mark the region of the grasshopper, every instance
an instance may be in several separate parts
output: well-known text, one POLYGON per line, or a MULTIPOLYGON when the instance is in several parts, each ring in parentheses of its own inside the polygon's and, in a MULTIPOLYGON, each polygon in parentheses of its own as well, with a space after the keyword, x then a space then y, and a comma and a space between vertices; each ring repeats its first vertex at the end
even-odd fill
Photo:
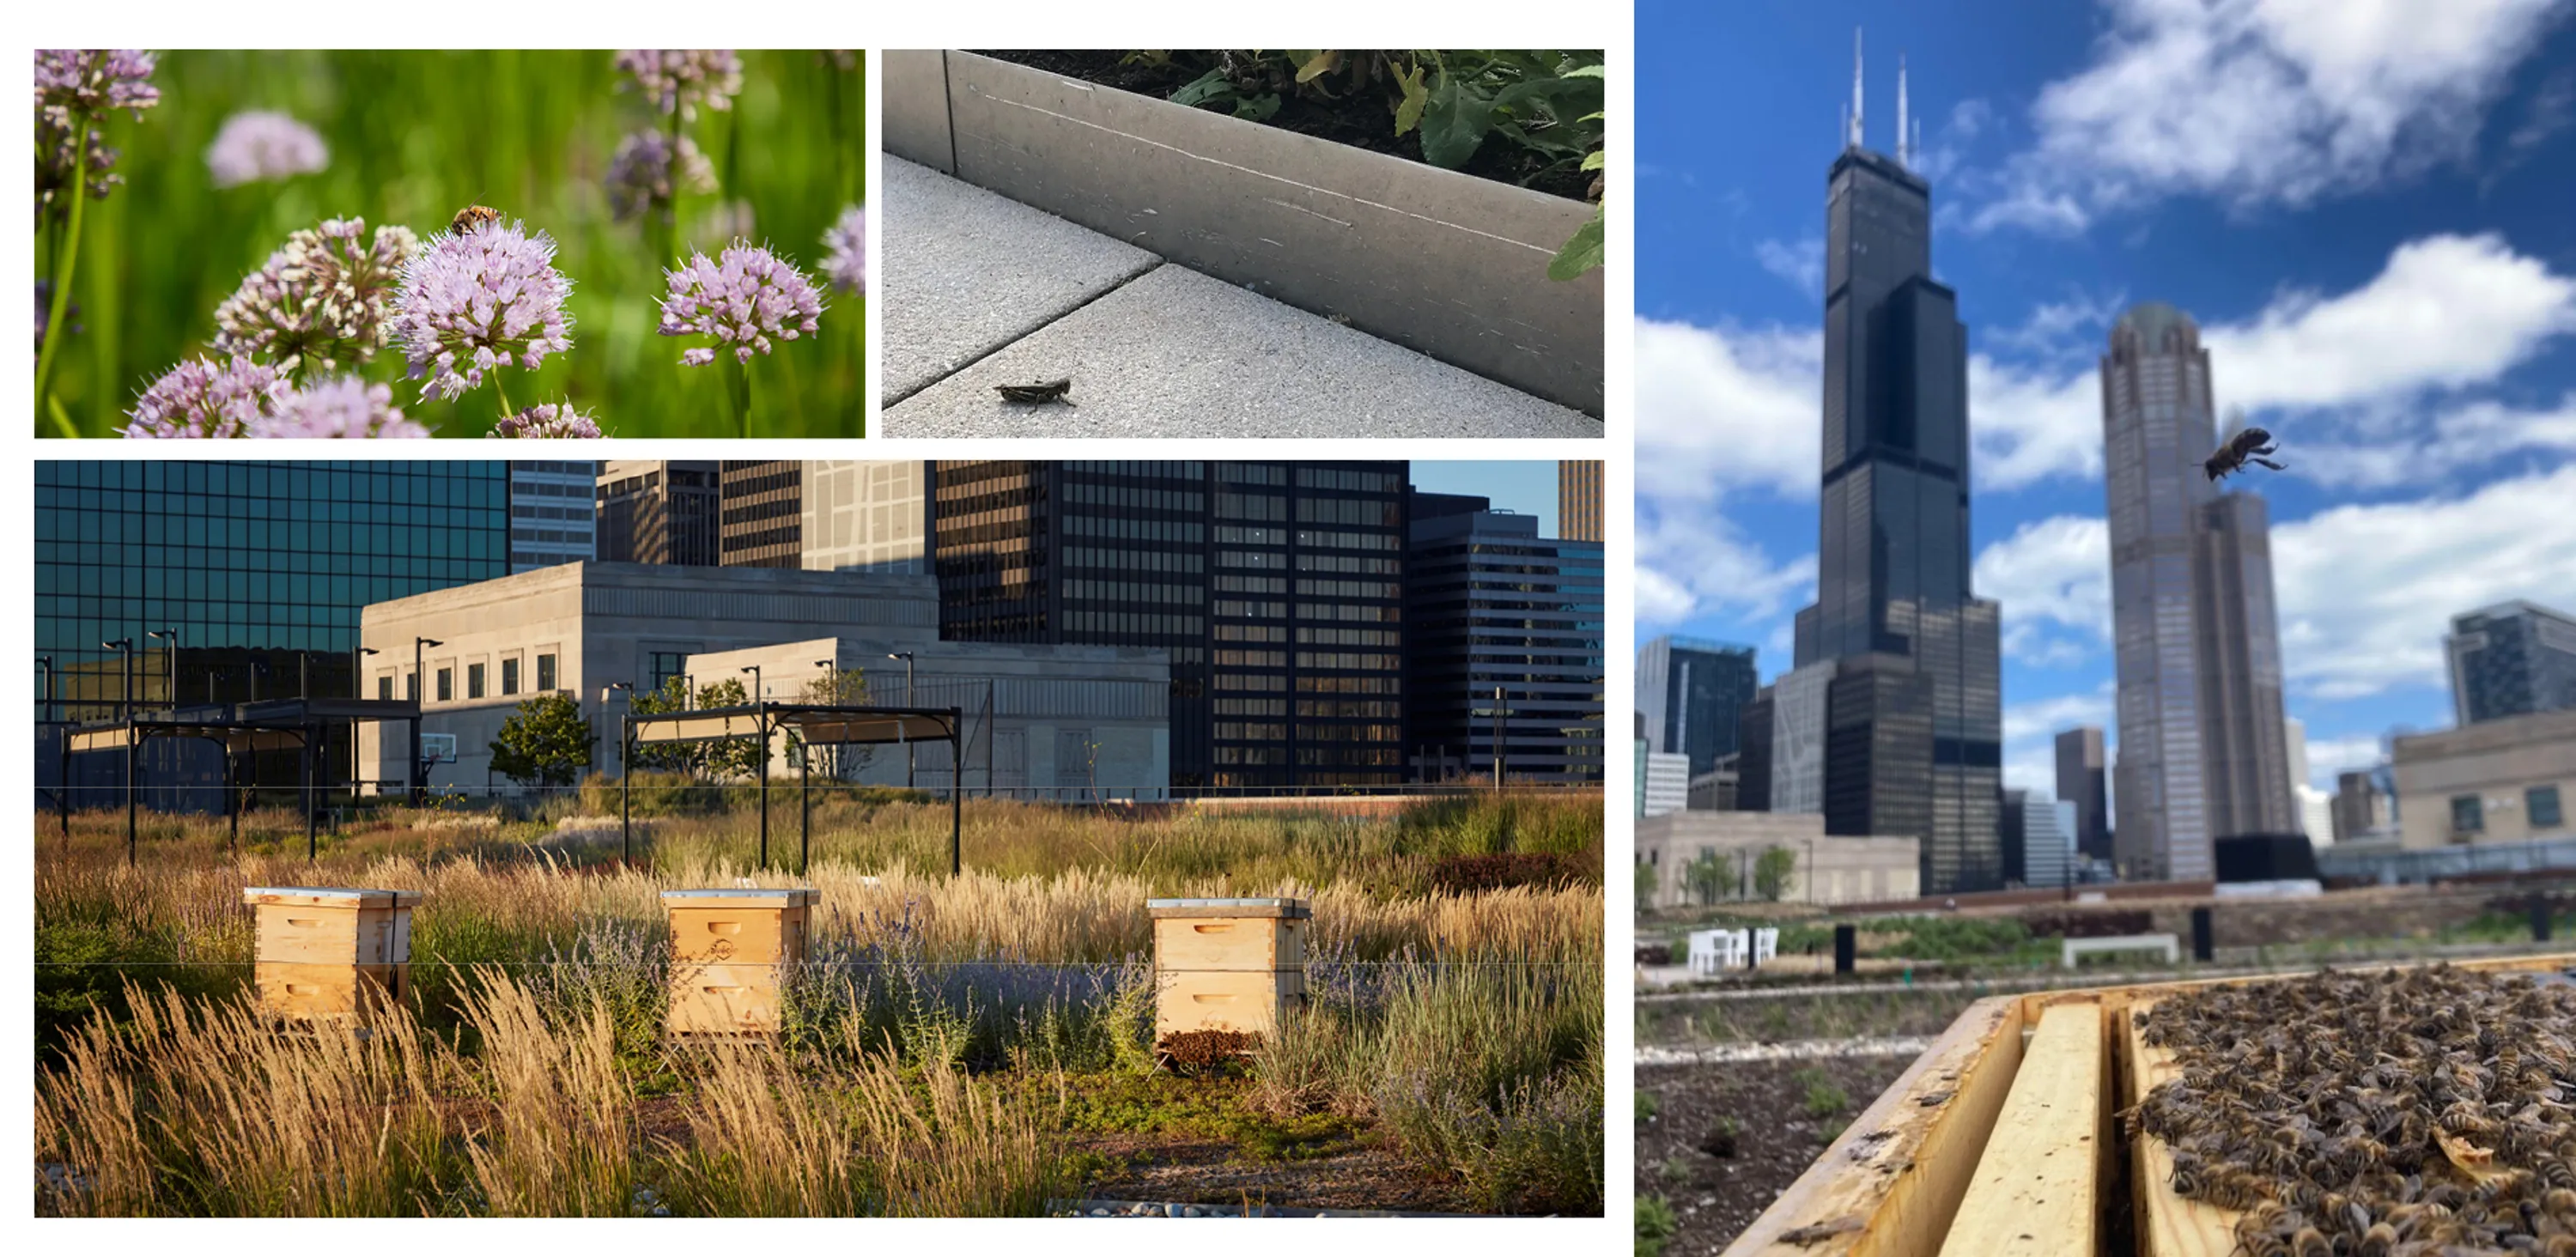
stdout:
POLYGON ((1053 381, 1026 385, 996 385, 997 391, 1006 402, 1041 404, 1052 402, 1072 406, 1068 396, 1071 385, 1070 377, 1053 381))

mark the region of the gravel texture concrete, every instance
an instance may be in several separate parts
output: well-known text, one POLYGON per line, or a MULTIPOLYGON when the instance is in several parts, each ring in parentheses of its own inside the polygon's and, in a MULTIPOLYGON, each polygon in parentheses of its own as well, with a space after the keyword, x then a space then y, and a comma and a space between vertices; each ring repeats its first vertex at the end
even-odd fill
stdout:
POLYGON ((884 159, 882 285, 870 305, 882 321, 883 393, 888 406, 1161 264, 1155 255, 889 154, 884 159))
POLYGON ((1600 437, 1604 427, 1587 416, 1181 267, 1165 264, 884 411, 881 432, 890 437, 1600 437), (1071 378, 1070 405, 1005 402, 995 387, 1071 378))

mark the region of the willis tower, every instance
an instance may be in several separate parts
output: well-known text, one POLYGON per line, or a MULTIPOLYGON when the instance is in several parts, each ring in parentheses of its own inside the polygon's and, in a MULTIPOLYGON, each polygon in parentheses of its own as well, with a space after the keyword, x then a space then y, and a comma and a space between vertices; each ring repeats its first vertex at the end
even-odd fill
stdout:
POLYGON ((2001 887, 2000 656, 1998 604, 1974 597, 1970 583, 1966 330, 1957 318, 1955 293, 1929 276, 1930 186, 1911 170, 1901 66, 1895 157, 1864 149, 1857 34, 1853 99, 1845 146, 1829 173, 1818 601, 1795 618, 1795 664, 1832 676, 1824 687, 1822 804, 1827 834, 1918 837, 1922 893, 1953 893, 2001 887))

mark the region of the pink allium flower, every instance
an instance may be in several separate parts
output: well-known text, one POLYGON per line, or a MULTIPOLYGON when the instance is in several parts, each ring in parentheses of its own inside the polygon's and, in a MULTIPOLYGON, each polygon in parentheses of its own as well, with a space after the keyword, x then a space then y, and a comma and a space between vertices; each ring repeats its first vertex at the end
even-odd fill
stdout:
POLYGON ((371 384, 355 376, 337 376, 271 400, 266 414, 251 423, 247 435, 260 438, 351 439, 380 438, 427 438, 429 431, 393 406, 390 386, 381 383, 371 384))
POLYGON ((606 180, 614 218, 627 221, 651 208, 668 205, 682 192, 702 194, 713 191, 717 185, 712 164, 687 136, 681 136, 675 151, 668 137, 659 131, 644 130, 628 135, 612 157, 606 180))
POLYGON ((238 356, 221 365, 208 357, 180 363, 147 388, 129 413, 132 422, 121 431, 127 438, 225 438, 246 436, 288 388, 279 373, 269 365, 238 356))
POLYGON ((84 187, 91 197, 102 200, 122 179, 112 172, 119 150, 103 143, 98 128, 92 126, 85 153, 75 153, 81 120, 97 121, 116 108, 128 109, 138 121, 142 110, 158 104, 159 92, 148 81, 154 66, 153 55, 135 50, 38 50, 35 54, 36 157, 36 203, 39 219, 67 216, 72 190, 84 187))
POLYGON ((482 385, 487 371, 505 365, 534 370, 548 353, 569 350, 571 317, 563 307, 572 283, 551 265, 556 245, 544 232, 528 236, 519 221, 481 223, 465 232, 442 232, 406 263, 393 322, 393 339, 403 346, 413 378, 429 375, 422 398, 453 398, 482 385))
POLYGON ((535 405, 518 414, 505 417, 498 422, 493 430, 493 436, 517 439, 576 439, 601 437, 602 431, 594 420, 579 413, 571 404, 548 404, 535 405))
POLYGON ((634 83, 664 115, 677 111, 684 118, 694 118, 697 104, 719 111, 730 109, 731 98, 741 87, 740 62, 732 50, 624 50, 615 55, 615 67, 633 76, 634 83))
POLYGON ((869 222, 866 208, 862 206, 846 207, 835 224, 824 232, 823 241, 828 253, 820 268, 836 290, 847 292, 865 292, 868 286, 866 244, 869 222))
POLYGON ((215 187, 228 188, 250 182, 283 179, 293 175, 321 171, 328 165, 328 149, 319 133, 287 114, 270 111, 245 111, 228 117, 205 154, 215 187))
POLYGON ((292 372, 309 356, 326 366, 367 361, 392 338, 391 310, 409 258, 419 247, 419 239, 407 226, 387 225, 377 228, 371 245, 363 243, 364 219, 328 219, 317 228, 297 231, 216 310, 215 350, 231 354, 267 354, 292 372))
MULTIPOLYGON (((814 331, 824 306, 819 292, 805 274, 767 249, 738 240, 722 251, 720 263, 697 252, 678 269, 667 272, 670 295, 662 300, 659 334, 666 336, 705 334, 732 346, 739 362, 748 362, 755 352, 771 352, 771 335, 790 340, 814 331)), ((699 348, 683 352, 682 365, 705 365, 713 361, 713 349, 699 348)))

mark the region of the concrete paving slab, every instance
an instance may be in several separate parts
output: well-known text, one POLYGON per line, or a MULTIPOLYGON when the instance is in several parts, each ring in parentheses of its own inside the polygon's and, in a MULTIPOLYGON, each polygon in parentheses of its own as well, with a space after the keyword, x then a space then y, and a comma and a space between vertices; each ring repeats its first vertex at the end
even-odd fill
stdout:
POLYGON ((884 159, 881 263, 886 275, 871 308, 883 321, 883 396, 890 405, 1160 264, 1156 255, 889 154, 884 159))
MULTIPOLYGON (((1602 437, 1604 425, 1592 418, 1177 265, 1163 265, 885 410, 881 432, 893 437, 1602 437), (1071 378, 1070 406, 1004 402, 994 387, 1071 378)), ((887 256, 919 246, 888 231, 887 256)), ((890 324, 886 340, 890 357, 897 337, 890 324)))

